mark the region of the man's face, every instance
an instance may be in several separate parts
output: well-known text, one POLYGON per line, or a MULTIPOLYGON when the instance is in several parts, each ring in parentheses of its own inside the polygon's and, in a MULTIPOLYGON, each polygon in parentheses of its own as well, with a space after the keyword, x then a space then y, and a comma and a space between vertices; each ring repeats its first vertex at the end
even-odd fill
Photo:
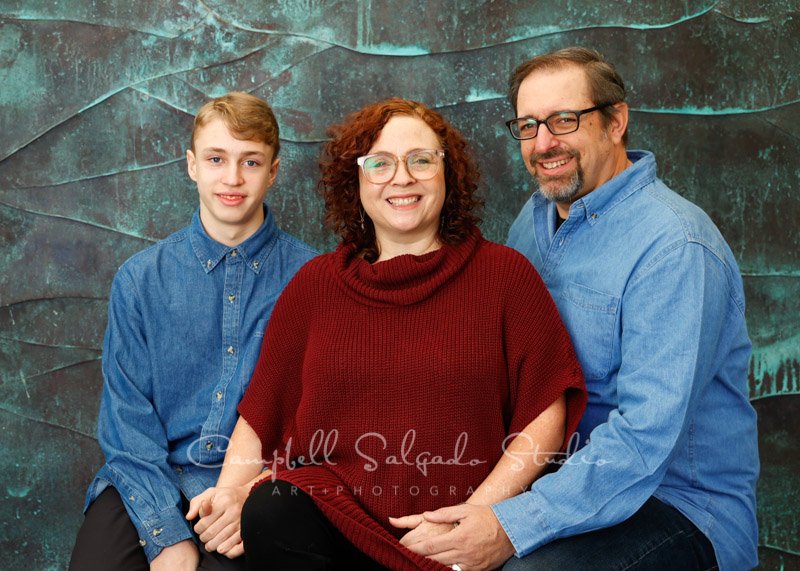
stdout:
MULTIPOLYGON (((613 151, 624 150, 618 137, 609 135, 610 130, 604 126, 601 114, 596 111, 580 117, 580 126, 577 131, 564 135, 553 135, 544 124, 539 125, 537 137, 520 141, 522 156, 537 188, 546 198, 567 206, 614 176, 613 151)), ((517 113, 519 117, 528 116, 541 120, 559 111, 578 111, 595 106, 597 102, 591 99, 585 72, 577 66, 567 66, 556 70, 542 70, 534 72, 525 78, 520 86, 517 99, 517 113)))
POLYGON ((264 219, 262 206, 267 190, 275 180, 279 163, 277 159, 273 160, 274 148, 261 141, 237 139, 221 119, 214 119, 197 131, 194 142, 194 150, 187 150, 187 163, 189 175, 197 184, 200 201, 200 218, 206 231, 214 240, 230 246, 237 245, 257 231, 264 219))

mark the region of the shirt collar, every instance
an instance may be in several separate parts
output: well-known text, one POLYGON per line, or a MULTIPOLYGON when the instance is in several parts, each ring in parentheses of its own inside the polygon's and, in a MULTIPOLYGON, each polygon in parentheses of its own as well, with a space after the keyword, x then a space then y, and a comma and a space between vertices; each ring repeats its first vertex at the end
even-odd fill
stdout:
POLYGON ((194 213, 190 229, 190 238, 193 250, 206 273, 211 272, 226 255, 236 250, 236 255, 241 256, 243 261, 254 273, 258 274, 264 266, 264 262, 273 248, 277 240, 278 230, 270 209, 264 203, 264 221, 257 231, 245 241, 233 247, 222 244, 212 239, 205 230, 200 220, 199 209, 194 213))
MULTIPOLYGON (((590 225, 594 225, 605 214, 637 190, 650 183, 656 178, 656 162, 653 154, 648 151, 632 150, 627 152, 628 159, 632 162, 632 165, 616 176, 573 203, 570 209, 570 216, 584 216, 590 225)), ((547 205, 551 209, 555 210, 555 203, 548 200, 538 192, 534 194, 534 207, 547 205)))

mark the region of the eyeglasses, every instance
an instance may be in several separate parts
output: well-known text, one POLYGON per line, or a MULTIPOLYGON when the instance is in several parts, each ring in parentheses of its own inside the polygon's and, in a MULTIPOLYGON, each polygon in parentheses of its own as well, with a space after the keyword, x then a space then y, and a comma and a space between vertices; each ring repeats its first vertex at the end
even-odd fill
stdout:
POLYGON ((445 154, 444 150, 428 149, 420 149, 399 157, 389 153, 377 153, 359 157, 356 162, 361 168, 366 179, 373 184, 383 184, 388 182, 395 176, 399 162, 405 161, 407 172, 414 178, 418 180, 427 180, 433 178, 438 173, 445 154))
POLYGON ((535 138, 537 136, 540 124, 544 124, 552 135, 562 135, 574 132, 579 129, 581 115, 587 114, 613 105, 613 103, 607 103, 602 105, 592 107, 578 111, 560 111, 552 114, 545 119, 541 120, 528 116, 511 119, 505 123, 513 137, 518 140, 526 140, 535 138))

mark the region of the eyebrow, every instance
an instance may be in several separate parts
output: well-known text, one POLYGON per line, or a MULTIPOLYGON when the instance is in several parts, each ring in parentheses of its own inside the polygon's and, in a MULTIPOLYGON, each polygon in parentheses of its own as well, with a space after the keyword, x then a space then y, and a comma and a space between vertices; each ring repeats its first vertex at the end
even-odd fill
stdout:
MULTIPOLYGON (((201 150, 201 153, 206 154, 221 154, 226 155, 230 154, 228 150, 223 148, 209 147, 211 148, 205 148, 201 150)), ((246 151, 237 156, 245 157, 254 156, 265 158, 267 156, 259 151, 246 151)))

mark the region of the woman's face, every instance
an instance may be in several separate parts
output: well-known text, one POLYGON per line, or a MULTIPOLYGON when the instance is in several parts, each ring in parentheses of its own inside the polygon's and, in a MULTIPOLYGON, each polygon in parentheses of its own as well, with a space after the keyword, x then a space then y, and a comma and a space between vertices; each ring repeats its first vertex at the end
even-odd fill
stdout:
POLYGON ((445 194, 444 163, 439 166, 437 174, 428 180, 417 180, 408 170, 405 158, 411 152, 423 149, 441 150, 441 145, 434 131, 420 118, 404 115, 396 115, 389 119, 367 154, 384 153, 400 157, 395 174, 389 181, 381 184, 372 183, 365 178, 363 171, 359 169, 359 192, 362 206, 374 225, 378 247, 381 252, 408 248, 409 252, 415 250, 413 245, 436 241, 445 194))

